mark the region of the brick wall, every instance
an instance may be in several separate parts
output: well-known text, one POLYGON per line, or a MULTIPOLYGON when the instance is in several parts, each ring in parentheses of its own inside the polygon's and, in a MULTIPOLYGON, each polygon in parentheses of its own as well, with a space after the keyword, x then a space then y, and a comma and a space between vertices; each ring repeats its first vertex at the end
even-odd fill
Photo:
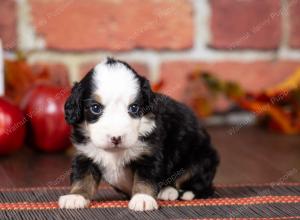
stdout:
POLYGON ((199 66, 203 69, 212 71, 221 78, 235 80, 241 83, 245 88, 254 91, 271 86, 282 80, 300 66, 300 0, 149 0, 145 1, 137 0, 37 0, 0 0, 0 36, 4 41, 4 45, 8 54, 12 54, 18 48, 29 52, 29 61, 34 64, 49 62, 58 74, 69 74, 71 81, 78 80, 86 73, 89 68, 106 56, 110 55, 128 61, 140 72, 154 81, 166 78, 164 92, 180 99, 187 84, 186 75, 192 70, 199 66), (58 68, 64 69, 59 72, 58 68))

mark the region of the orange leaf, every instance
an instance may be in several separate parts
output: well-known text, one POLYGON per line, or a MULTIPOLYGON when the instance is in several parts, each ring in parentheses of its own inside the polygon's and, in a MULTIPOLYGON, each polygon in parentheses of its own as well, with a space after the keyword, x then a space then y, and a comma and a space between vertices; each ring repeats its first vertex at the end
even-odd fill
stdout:
POLYGON ((240 100, 239 103, 242 107, 251 111, 258 115, 268 115, 270 116, 272 121, 274 121, 277 125, 284 133, 289 134, 296 134, 300 132, 300 127, 292 123, 292 118, 290 113, 284 111, 279 107, 272 105, 269 103, 254 101, 248 101, 244 99, 245 100, 240 100))
POLYGON ((284 81, 273 87, 266 90, 266 94, 269 96, 272 96, 277 93, 281 93, 284 91, 289 91, 298 88, 300 84, 300 68, 297 69, 297 70, 284 81))
POLYGON ((50 78, 48 70, 45 68, 38 74, 33 74, 32 69, 27 63, 25 59, 20 59, 18 60, 6 60, 5 63, 5 95, 9 97, 11 100, 17 104, 19 104, 21 100, 28 90, 30 88, 37 82, 46 81, 50 78))
POLYGON ((160 91, 161 89, 164 85, 164 81, 160 81, 152 85, 152 90, 156 92, 160 91))

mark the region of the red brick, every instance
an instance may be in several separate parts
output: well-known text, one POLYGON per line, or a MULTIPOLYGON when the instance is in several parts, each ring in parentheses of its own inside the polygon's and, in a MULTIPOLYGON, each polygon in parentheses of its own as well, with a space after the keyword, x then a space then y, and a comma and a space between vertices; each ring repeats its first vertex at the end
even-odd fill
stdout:
POLYGON ((283 61, 275 62, 261 61, 242 63, 244 62, 220 62, 210 63, 181 61, 183 62, 167 62, 162 64, 161 71, 161 78, 164 82, 164 87, 162 88, 162 92, 171 96, 178 100, 183 100, 186 89, 189 86, 187 78, 188 74, 195 70, 201 69, 201 70, 210 72, 223 80, 229 80, 237 82, 246 90, 252 92, 256 92, 267 88, 273 86, 282 81, 295 71, 298 68, 300 68, 300 61, 283 61))
POLYGON ((42 36, 45 40, 47 47, 52 49, 77 51, 101 49, 112 50, 128 50, 134 48, 175 49, 191 48, 193 40, 193 25, 192 6, 190 1, 182 0, 175 1, 155 0, 142 1, 138 0, 116 0, 112 1, 104 0, 91 0, 87 1, 71 0, 66 1, 62 0, 43 1, 39 0, 29 0, 32 10, 33 22, 38 34, 42 36))
POLYGON ((49 64, 47 63, 40 62, 32 65, 32 69, 34 74, 39 74, 43 72, 44 71, 48 71, 49 73, 51 82, 57 85, 62 86, 66 86, 70 85, 69 77, 67 67, 62 64, 56 63, 49 64))
POLYGON ((273 49, 278 47, 281 39, 281 7, 280 0, 258 0, 260 1, 252 0, 211 0, 212 14, 211 22, 212 38, 211 46, 216 48, 225 49, 243 49, 247 48, 262 49, 273 49))
POLYGON ((16 35, 16 1, 14 0, 1 0, 0 5, 0 38, 2 39, 4 46, 4 48, 9 50, 17 48, 16 47, 17 38, 16 35))
POLYGON ((289 1, 289 6, 290 30, 290 36, 289 43, 291 47, 296 48, 300 48, 300 21, 299 17, 300 13, 300 1, 290 0, 289 1))
MULTIPOLYGON (((148 78, 149 78, 149 70, 147 65, 143 63, 133 62, 129 62, 129 63, 134 70, 140 74, 148 78)), ((92 62, 84 64, 80 67, 80 75, 79 77, 81 78, 86 75, 87 72, 97 64, 97 62, 92 62)))

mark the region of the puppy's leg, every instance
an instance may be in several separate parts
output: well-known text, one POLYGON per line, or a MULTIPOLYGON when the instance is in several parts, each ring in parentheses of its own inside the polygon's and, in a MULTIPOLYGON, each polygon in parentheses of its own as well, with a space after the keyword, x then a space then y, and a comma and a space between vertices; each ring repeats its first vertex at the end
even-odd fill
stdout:
POLYGON ((87 158, 83 156, 77 156, 73 161, 72 167, 71 180, 72 184, 70 193, 69 195, 61 196, 59 199, 59 207, 62 208, 73 209, 80 208, 84 208, 88 206, 92 197, 96 190, 100 180, 101 175, 99 169, 87 158))
POLYGON ((177 199, 179 195, 178 190, 175 188, 171 186, 167 186, 167 187, 162 188, 158 194, 157 198, 161 200, 168 200, 172 201, 177 199))
POLYGON ((148 180, 141 177, 136 173, 135 173, 134 177, 134 181, 132 193, 132 197, 128 205, 129 209, 136 211, 145 211, 158 209, 158 205, 155 199, 157 192, 157 187, 152 183, 148 180))
POLYGON ((205 161, 208 163, 195 165, 191 168, 186 170, 186 172, 176 180, 176 188, 177 188, 183 191, 183 192, 180 197, 180 199, 185 200, 191 200, 195 198, 206 198, 210 196, 214 193, 214 189, 212 183, 216 170, 214 166, 207 167, 206 165, 211 163, 212 162, 207 162, 208 160, 205 161))
POLYGON ((81 180, 77 180, 76 182, 72 184, 70 194, 62 196, 59 199, 59 204, 60 208, 74 209, 79 208, 84 208, 88 206, 90 202, 90 200, 95 191, 96 187, 96 183, 93 178, 89 173, 85 178, 81 180))

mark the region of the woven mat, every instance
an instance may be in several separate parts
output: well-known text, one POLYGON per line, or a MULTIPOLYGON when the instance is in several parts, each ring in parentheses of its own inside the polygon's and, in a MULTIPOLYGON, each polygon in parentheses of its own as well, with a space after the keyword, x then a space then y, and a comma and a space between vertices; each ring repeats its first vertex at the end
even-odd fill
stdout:
POLYGON ((229 186, 221 185, 216 186, 216 191, 214 197, 207 199, 200 199, 189 201, 159 201, 160 209, 156 211, 140 212, 134 212, 127 209, 128 201, 123 195, 119 194, 109 187, 104 185, 100 187, 90 208, 74 210, 69 210, 59 209, 57 203, 59 196, 65 194, 69 191, 69 187, 53 187, 5 189, 0 189, 0 220, 12 219, 15 220, 48 219, 86 219, 90 220, 97 219, 153 219, 157 220, 162 219, 188 219, 192 218, 197 219, 243 219, 247 218, 252 219, 300 219, 300 183, 287 183, 278 185, 233 185, 229 186))

